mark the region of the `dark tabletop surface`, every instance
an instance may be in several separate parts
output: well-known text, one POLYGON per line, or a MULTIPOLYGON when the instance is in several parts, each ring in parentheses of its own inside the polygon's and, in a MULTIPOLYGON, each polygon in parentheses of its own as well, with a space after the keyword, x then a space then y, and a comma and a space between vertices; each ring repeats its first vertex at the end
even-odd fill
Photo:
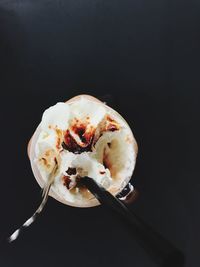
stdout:
POLYGON ((2 241, 33 212, 40 200, 40 189, 33 177, 26 153, 27 142, 40 121, 42 112, 49 106, 81 93, 91 94, 105 100, 125 117, 133 130, 139 146, 139 152, 137 164, 132 180, 140 195, 135 203, 131 204, 130 208, 186 253, 186 267, 200 266, 199 254, 200 240, 200 216, 199 212, 200 196, 199 161, 199 119, 200 77, 199 72, 200 18, 199 20, 200 5, 199 1, 158 1, 70 0, 25 0, 0 0, 0 78, 1 158, 1 183, 0 206, 1 214, 0 235, 1 241, 0 266, 4 267, 47 266, 91 266, 119 267, 124 266, 147 267, 156 266, 142 249, 135 241, 133 236, 126 227, 102 207, 83 209, 69 207, 50 199, 44 213, 32 227, 11 246, 2 241))

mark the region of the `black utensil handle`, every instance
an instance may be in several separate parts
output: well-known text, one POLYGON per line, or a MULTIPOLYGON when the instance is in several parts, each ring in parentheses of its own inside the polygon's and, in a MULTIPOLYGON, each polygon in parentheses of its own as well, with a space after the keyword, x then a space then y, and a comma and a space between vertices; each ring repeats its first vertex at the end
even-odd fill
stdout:
POLYGON ((122 202, 107 191, 100 185, 95 182, 92 178, 87 177, 83 177, 80 182, 89 189, 92 194, 98 199, 100 203, 106 205, 111 210, 115 211, 122 218, 131 225, 131 229, 133 232, 135 238, 140 244, 148 253, 151 257, 156 262, 161 266, 165 267, 180 267, 184 266, 184 256, 182 252, 176 248, 173 244, 163 237, 157 232, 148 225, 134 213, 129 211, 128 209, 122 202))

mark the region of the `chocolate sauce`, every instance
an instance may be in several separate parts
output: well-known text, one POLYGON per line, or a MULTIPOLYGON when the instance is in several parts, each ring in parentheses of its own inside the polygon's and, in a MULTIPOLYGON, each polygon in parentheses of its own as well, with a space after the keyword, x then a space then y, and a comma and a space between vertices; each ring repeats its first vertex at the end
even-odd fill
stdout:
POLYGON ((94 135, 90 136, 90 138, 87 138, 87 142, 84 142, 84 144, 78 144, 74 138, 70 133, 69 130, 67 130, 65 135, 64 138, 65 141, 62 143, 62 147, 70 152, 74 153, 75 154, 80 154, 84 152, 87 152, 92 151, 92 146, 94 135))
POLYGON ((94 132, 95 128, 90 125, 89 124, 88 122, 84 123, 80 123, 77 119, 75 124, 71 126, 72 131, 79 136, 80 140, 85 144, 85 146, 89 144, 90 142, 91 144, 91 139, 93 139, 94 132))
POLYGON ((70 189, 70 186, 71 180, 69 176, 63 176, 62 180, 63 178, 63 185, 67 187, 67 189, 70 189))
MULTIPOLYGON (((90 125, 88 121, 82 122, 81 123, 78 119, 74 119, 71 126, 70 125, 70 130, 69 132, 69 128, 64 135, 64 142, 62 143, 62 147, 66 150, 75 154, 80 154, 84 152, 88 152, 92 151, 92 147, 94 146, 97 141, 96 139, 95 141, 95 131, 96 129, 92 126, 90 125), (70 132, 70 131, 71 131, 77 135, 78 135, 79 139, 80 139, 81 143, 77 142, 70 132)), ((103 129, 102 130, 101 128, 102 132, 108 131, 115 131, 119 130, 119 126, 117 122, 108 116, 106 117, 107 123, 103 129)), ((102 134, 103 133, 101 133, 99 137, 97 138, 100 138, 102 134)))
POLYGON ((72 168, 70 166, 66 172, 67 174, 71 176, 72 175, 76 175, 76 168, 72 168))
POLYGON ((83 124, 79 126, 75 126, 72 128, 74 131, 79 137, 81 141, 85 143, 86 141, 87 143, 87 138, 85 136, 86 128, 83 124))

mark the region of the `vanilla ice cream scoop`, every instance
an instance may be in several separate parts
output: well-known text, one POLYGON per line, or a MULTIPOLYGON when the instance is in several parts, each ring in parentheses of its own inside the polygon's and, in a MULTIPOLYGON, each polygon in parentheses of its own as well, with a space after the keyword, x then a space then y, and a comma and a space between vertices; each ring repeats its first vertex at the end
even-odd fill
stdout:
POLYGON ((43 189, 48 182, 48 178, 57 163, 57 168, 54 179, 49 194, 57 200, 67 205, 79 207, 91 207, 100 204, 89 191, 78 183, 81 177, 87 176, 91 177, 114 195, 120 192, 128 183, 132 175, 135 165, 137 153, 137 145, 131 130, 126 121, 114 110, 95 98, 87 95, 80 95, 66 102, 60 102, 49 108, 43 114, 42 119, 31 140, 28 147, 28 152, 33 172, 37 181, 43 189))

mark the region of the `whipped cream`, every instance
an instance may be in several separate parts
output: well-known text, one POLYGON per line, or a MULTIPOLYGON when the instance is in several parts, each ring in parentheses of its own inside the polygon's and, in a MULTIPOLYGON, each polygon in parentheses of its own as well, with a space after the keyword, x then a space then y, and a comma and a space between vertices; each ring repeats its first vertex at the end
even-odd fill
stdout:
POLYGON ((117 183, 117 179, 123 176, 127 177, 127 172, 132 174, 132 169, 131 165, 134 165, 130 156, 134 152, 130 142, 132 133, 123 120, 115 118, 108 111, 104 105, 92 101, 81 97, 80 100, 69 103, 59 103, 47 109, 43 114, 40 126, 41 130, 35 145, 35 156, 34 161, 45 184, 56 163, 58 165, 58 169, 55 175, 55 179, 52 188, 60 197, 70 202, 74 202, 78 200, 91 199, 93 197, 86 188, 78 187, 77 180, 84 176, 91 177, 104 187, 108 189, 117 183))

